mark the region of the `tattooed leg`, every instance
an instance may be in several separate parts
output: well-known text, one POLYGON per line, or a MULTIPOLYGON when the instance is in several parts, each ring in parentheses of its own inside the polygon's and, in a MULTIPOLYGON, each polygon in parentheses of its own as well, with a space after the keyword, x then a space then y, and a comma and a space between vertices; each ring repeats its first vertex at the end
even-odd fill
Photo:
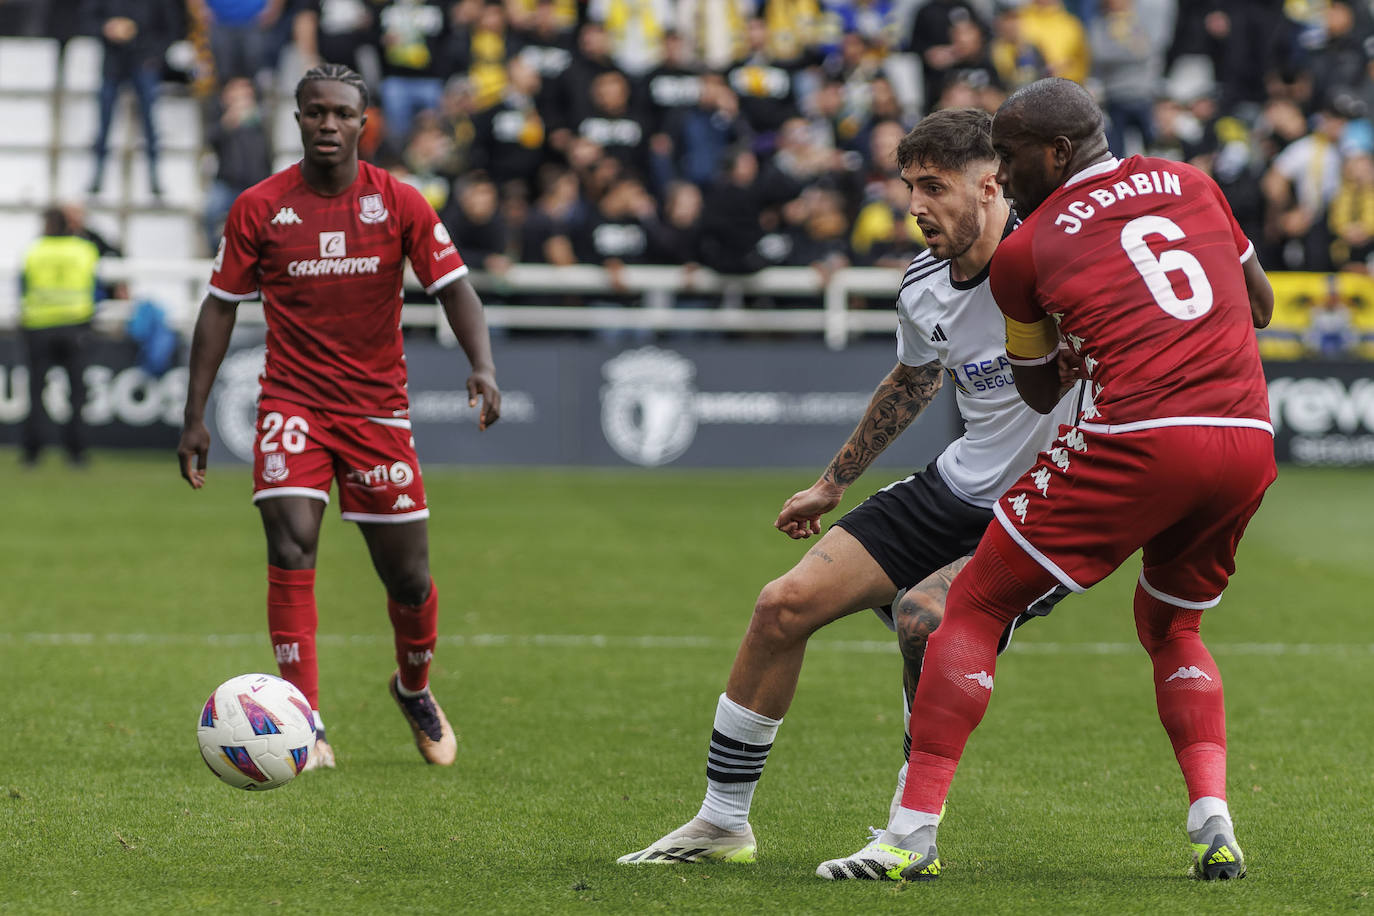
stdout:
MULTIPOLYGON (((894 614, 899 646, 903 660, 903 680, 908 711, 912 708, 912 703, 921 671, 924 655, 929 637, 939 625, 944 616, 945 604, 954 577, 971 559, 966 556, 958 559, 929 576, 908 591, 894 609, 894 614)), ((904 758, 909 755, 910 741, 909 730, 904 730, 904 758)))

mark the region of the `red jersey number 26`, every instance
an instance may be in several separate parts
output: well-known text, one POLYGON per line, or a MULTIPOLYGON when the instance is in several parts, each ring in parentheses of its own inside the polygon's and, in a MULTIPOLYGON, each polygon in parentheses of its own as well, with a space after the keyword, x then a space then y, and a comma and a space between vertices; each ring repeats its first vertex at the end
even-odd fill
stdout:
POLYGON ((1120 244, 1145 283, 1156 303, 1163 311, 1180 320, 1191 321, 1208 312, 1213 304, 1213 291, 1202 264, 1189 252, 1177 248, 1165 250, 1156 258, 1145 241, 1146 236, 1161 235, 1170 243, 1185 240, 1185 232, 1169 218, 1148 214, 1132 220, 1122 228, 1120 244), (1180 298, 1168 274, 1181 270, 1191 292, 1186 298, 1180 298))
POLYGON ((263 453, 275 452, 278 447, 277 437, 280 433, 280 447, 289 453, 298 454, 304 451, 309 431, 308 423, 304 418, 297 416, 286 418, 279 412, 272 411, 264 416, 262 424, 263 434, 260 443, 260 448, 263 453))

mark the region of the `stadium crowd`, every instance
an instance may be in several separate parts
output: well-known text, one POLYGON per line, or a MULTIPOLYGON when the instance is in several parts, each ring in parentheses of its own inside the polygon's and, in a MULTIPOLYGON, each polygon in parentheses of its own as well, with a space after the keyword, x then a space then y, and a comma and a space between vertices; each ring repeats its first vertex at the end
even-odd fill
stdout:
MULTIPOLYGON (((923 246, 892 156, 898 140, 926 111, 962 105, 995 109, 1012 90, 1044 75, 1061 75, 1089 86, 1109 116, 1112 150, 1188 160, 1215 177, 1269 269, 1370 271, 1374 254, 1374 1, 1356 0, 712 0, 188 0, 55 0, 37 5, 38 29, 60 37, 78 29, 103 37, 108 57, 130 42, 109 24, 124 18, 166 34, 137 33, 146 53, 189 35, 199 52, 188 78, 207 99, 206 144, 219 163, 206 201, 208 245, 236 194, 271 171, 270 138, 262 107, 292 102, 273 95, 283 49, 294 44, 296 61, 346 63, 363 74, 374 95, 362 153, 419 188, 442 215, 470 264, 499 274, 515 262, 627 264, 698 263, 731 274, 777 265, 903 265, 923 246)), ((107 69, 106 81, 134 78, 107 69)))

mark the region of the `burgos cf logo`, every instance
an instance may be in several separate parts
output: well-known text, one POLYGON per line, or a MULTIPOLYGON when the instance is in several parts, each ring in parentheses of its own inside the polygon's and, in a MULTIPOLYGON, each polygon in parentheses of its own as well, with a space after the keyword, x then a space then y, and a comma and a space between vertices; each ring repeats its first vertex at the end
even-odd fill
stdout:
POLYGON ((605 363, 602 371, 608 383, 601 391, 603 432, 614 451, 629 462, 644 466, 660 466, 681 456, 691 444, 698 425, 693 405, 695 365, 679 354, 653 347, 624 352, 605 363))

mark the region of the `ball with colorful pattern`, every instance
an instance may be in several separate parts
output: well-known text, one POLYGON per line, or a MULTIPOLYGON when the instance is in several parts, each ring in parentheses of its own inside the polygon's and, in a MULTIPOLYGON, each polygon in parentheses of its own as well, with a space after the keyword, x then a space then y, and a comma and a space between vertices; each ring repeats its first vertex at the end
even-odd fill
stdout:
POLYGON ((265 674, 246 674, 229 679, 213 691, 203 706, 197 731, 201 755, 212 772, 228 785, 247 790, 263 790, 277 788, 291 781, 305 766, 315 743, 314 721, 308 701, 295 686, 280 678, 265 674))

